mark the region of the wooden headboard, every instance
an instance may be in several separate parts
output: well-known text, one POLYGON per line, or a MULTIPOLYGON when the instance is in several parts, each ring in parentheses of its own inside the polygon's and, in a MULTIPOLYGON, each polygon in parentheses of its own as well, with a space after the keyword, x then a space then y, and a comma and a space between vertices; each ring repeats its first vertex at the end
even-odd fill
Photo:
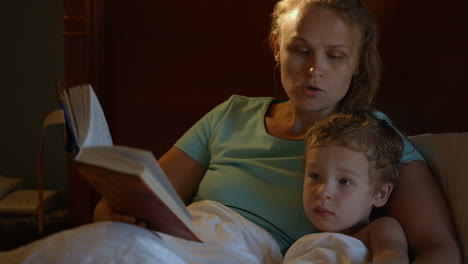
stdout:
MULTIPOLYGON (((282 96, 278 75, 274 70, 274 61, 266 42, 269 29, 269 15, 276 1, 272 0, 223 0, 223 5, 218 1, 147 1, 136 3, 120 0, 64 0, 64 23, 66 82, 67 87, 86 82, 92 83, 104 108, 115 143, 149 149, 159 158, 183 133, 205 113, 234 93, 252 96, 282 96)), ((380 49, 384 62, 383 89, 378 96, 379 109, 385 112, 404 130, 411 134, 468 131, 468 108, 464 105, 468 98, 468 90, 464 81, 468 54, 468 21, 465 17, 468 4, 465 0, 453 0, 450 5, 433 0, 382 0, 378 1, 366 0, 380 22, 381 36, 380 49)), ((90 222, 98 195, 70 168, 69 185, 71 226, 75 226, 90 222)))

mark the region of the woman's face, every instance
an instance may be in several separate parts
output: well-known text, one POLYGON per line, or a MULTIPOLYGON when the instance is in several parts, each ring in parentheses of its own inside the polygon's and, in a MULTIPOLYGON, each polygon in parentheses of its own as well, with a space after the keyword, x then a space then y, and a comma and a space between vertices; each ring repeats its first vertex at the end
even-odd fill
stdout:
POLYGON ((360 54, 361 34, 357 27, 348 23, 334 11, 330 9, 312 6, 301 12, 292 12, 282 25, 280 37, 276 42, 276 57, 280 59, 282 84, 291 102, 301 111, 321 113, 326 117, 332 112, 337 104, 346 94, 349 88, 352 77, 358 70, 360 54))

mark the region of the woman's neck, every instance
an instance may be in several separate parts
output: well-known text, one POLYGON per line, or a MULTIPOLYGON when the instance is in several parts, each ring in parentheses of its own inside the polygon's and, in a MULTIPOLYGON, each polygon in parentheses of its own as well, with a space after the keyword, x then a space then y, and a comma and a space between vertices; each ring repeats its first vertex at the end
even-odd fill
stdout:
POLYGON ((300 140, 304 139, 306 133, 309 127, 313 125, 317 121, 327 117, 330 113, 318 112, 307 112, 296 108, 290 101, 287 101, 270 105, 270 107, 265 118, 265 123, 268 133, 274 136, 282 138, 300 140))

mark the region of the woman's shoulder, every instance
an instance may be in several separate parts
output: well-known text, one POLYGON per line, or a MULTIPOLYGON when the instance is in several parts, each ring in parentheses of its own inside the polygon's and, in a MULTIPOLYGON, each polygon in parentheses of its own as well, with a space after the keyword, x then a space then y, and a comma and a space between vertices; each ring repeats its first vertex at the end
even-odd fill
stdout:
POLYGON ((424 159, 417 149, 415 147, 410 141, 407 136, 405 132, 401 130, 401 128, 393 121, 391 119, 388 115, 379 110, 374 110, 373 114, 378 118, 387 121, 400 135, 403 141, 404 146, 403 155, 402 153, 401 163, 406 164, 412 161, 417 160, 423 160, 424 162, 424 159))
POLYGON ((240 95, 234 94, 224 101, 215 107, 204 116, 203 120, 207 121, 214 126, 215 126, 224 120, 224 121, 228 122, 232 122, 232 120, 236 120, 238 122, 243 119, 262 118, 266 112, 271 102, 276 99, 269 97, 251 97, 240 95))
POLYGON ((245 105, 256 104, 260 105, 265 104, 269 104, 274 100, 276 100, 272 97, 253 97, 235 94, 234 94, 230 96, 230 98, 226 101, 231 102, 237 104, 243 104, 245 105))
POLYGON ((268 108, 271 103, 275 99, 271 97, 252 97, 241 95, 234 94, 230 96, 227 100, 222 103, 215 108, 215 111, 228 112, 242 112, 244 113, 268 108))

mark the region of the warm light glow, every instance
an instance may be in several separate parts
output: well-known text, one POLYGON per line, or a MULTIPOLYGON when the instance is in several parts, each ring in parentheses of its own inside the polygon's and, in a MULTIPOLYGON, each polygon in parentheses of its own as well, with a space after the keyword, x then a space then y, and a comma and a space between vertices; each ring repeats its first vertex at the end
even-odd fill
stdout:
POLYGON ((296 19, 299 13, 299 9, 297 7, 296 9, 292 11, 288 17, 290 19, 296 19))

